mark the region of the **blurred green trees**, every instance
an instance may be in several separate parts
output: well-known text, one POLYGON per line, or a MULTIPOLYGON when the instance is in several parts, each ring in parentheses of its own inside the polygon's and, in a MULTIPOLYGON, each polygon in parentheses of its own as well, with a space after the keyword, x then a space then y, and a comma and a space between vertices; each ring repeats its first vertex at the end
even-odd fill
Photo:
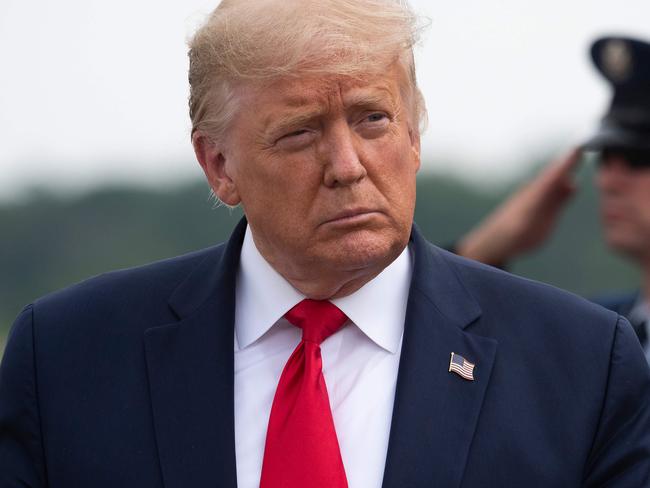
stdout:
MULTIPOLYGON (((226 239, 241 215, 240 209, 215 208, 204 182, 164 191, 130 188, 106 188, 73 198, 63 198, 44 193, 35 194, 24 202, 0 206, 0 350, 13 319, 23 306, 39 296, 101 272, 145 263, 205 247, 226 239)), ((551 241, 539 252, 512 264, 512 272, 551 283, 583 295, 610 290, 635 288, 636 276, 631 267, 606 251, 601 240, 596 211, 596 196, 590 181, 592 169, 584 167, 580 175, 582 190, 574 200, 551 241)), ((447 246, 473 226, 507 195, 511 188, 485 190, 442 176, 423 173, 419 176, 416 221, 425 235, 435 243, 447 246)))

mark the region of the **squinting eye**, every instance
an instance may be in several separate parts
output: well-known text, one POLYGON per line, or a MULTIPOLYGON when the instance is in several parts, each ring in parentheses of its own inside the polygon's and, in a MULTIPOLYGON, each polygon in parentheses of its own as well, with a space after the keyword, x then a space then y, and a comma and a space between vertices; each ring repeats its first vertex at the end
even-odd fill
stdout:
POLYGON ((282 137, 292 137, 299 136, 306 133, 308 131, 304 130, 299 130, 287 134, 282 137))
POLYGON ((308 146, 313 140, 315 136, 315 131, 308 129, 301 129, 287 133, 276 140, 274 145, 279 148, 290 150, 294 150, 308 146))

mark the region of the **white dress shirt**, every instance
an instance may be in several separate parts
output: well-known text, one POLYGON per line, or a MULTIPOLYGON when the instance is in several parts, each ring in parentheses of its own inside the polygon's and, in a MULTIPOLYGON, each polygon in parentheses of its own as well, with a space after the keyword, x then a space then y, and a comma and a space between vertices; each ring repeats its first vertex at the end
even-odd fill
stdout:
MULTIPOLYGON (((408 248, 375 278, 353 294, 333 301, 350 319, 343 328, 321 343, 323 370, 349 488, 381 488, 387 451, 412 265, 408 248)), ((235 437, 237 479, 239 488, 259 488, 267 427, 272 403, 281 373, 289 357, 301 340, 301 330, 288 323, 282 316, 305 297, 276 272, 259 253, 247 228, 242 250, 237 282, 236 297, 234 380, 235 437)))

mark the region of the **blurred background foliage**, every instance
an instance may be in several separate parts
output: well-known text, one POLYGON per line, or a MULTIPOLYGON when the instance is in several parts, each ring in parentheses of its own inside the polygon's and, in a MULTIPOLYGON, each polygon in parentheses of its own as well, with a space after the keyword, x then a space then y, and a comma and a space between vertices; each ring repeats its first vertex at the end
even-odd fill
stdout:
MULTIPOLYGON (((198 182, 158 191, 134 187, 108 187, 94 190, 82 195, 64 197, 41 190, 32 192, 20 202, 0 204, 0 353, 13 319, 24 306, 39 296, 105 271, 141 264, 187 252, 225 240, 241 216, 241 210, 214 206, 205 183, 198 182)), ((592 184, 593 168, 586 165, 577 174, 581 189, 562 218, 556 233, 540 251, 510 264, 510 270, 515 273, 550 283, 586 296, 606 291, 635 288, 637 277, 631 266, 608 252, 602 243, 596 210, 596 195, 592 184)), ((416 221, 425 235, 434 243, 447 246, 464 234, 523 181, 516 181, 501 187, 482 188, 442 175, 422 173, 419 177, 416 221)))

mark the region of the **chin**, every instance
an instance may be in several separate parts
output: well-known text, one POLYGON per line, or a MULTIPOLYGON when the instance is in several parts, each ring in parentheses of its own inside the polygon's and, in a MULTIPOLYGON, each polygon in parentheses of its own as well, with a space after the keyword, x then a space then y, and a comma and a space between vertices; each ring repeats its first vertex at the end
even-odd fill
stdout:
POLYGON ((648 253, 647 246, 634 239, 629 239, 619 236, 607 236, 606 240, 608 247, 617 253, 633 259, 635 259, 648 253))
POLYGON ((334 245, 328 256, 332 263, 342 265, 348 269, 384 268, 397 258, 408 242, 408 235, 404 238, 393 233, 365 231, 348 234, 334 245))

